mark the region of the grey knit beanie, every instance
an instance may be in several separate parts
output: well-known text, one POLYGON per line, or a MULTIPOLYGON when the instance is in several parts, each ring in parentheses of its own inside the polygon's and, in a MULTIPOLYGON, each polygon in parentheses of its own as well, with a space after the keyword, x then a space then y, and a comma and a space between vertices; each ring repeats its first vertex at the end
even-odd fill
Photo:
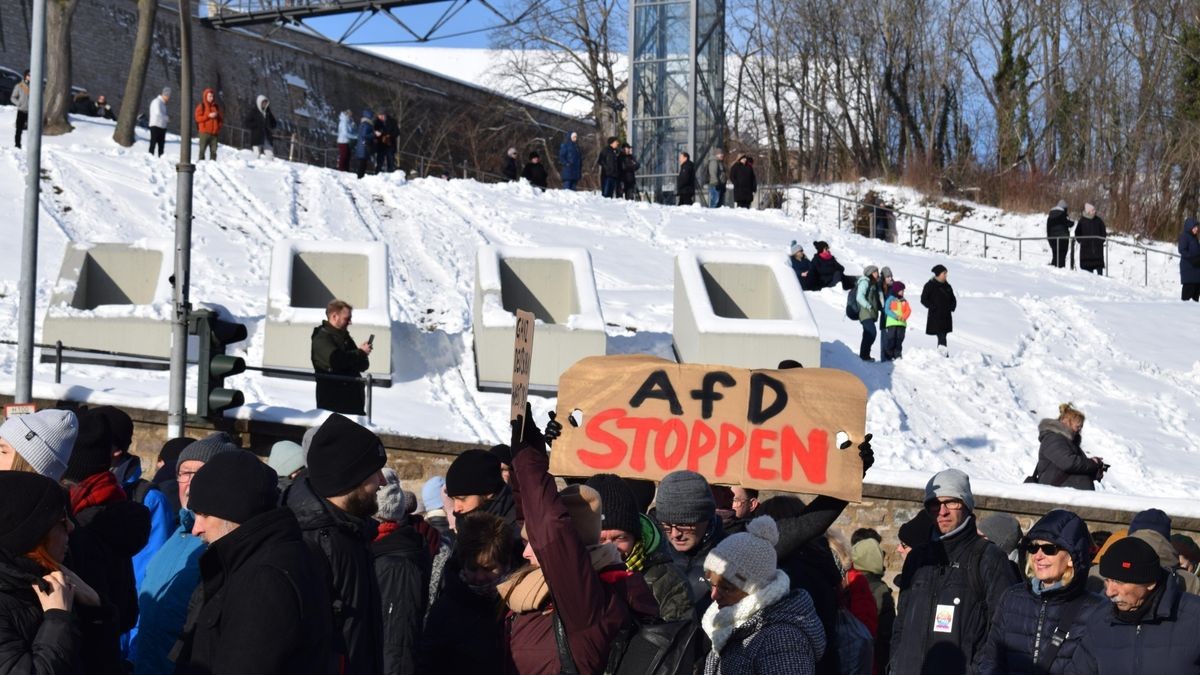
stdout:
POLYGON ((390 521, 394 522, 403 519, 406 514, 406 501, 405 492, 401 487, 397 473, 389 467, 385 467, 381 470, 384 478, 385 484, 379 488, 377 495, 377 506, 376 519, 383 521, 390 521))
POLYGON ((745 592, 752 593, 770 584, 775 578, 777 571, 777 556, 775 547, 779 539, 778 526, 770 516, 760 516, 750 521, 745 531, 728 536, 714 547, 704 561, 704 569, 719 575, 745 592))
POLYGON ((659 485, 656 498, 656 515, 660 522, 674 524, 685 524, 706 522, 715 514, 715 504, 709 484, 705 477, 693 471, 682 470, 673 472, 664 477, 659 485))
POLYGON ((38 473, 59 482, 65 473, 78 432, 78 420, 73 412, 59 409, 47 409, 26 415, 15 415, 7 419, 0 427, 0 436, 38 473))
POLYGON ((940 498, 955 498, 961 500, 969 512, 974 512, 975 506, 968 476, 962 471, 955 469, 946 469, 934 475, 928 482, 925 489, 925 497, 924 502, 927 504, 940 498))
POLYGON ((864 267, 863 272, 863 277, 870 277, 874 273, 879 272, 878 267, 874 265, 869 264, 864 267))
POLYGON ((199 461, 205 463, 209 462, 218 453, 230 451, 237 451, 241 449, 226 432, 214 432, 205 438, 192 443, 185 448, 181 452, 176 463, 176 472, 187 461, 199 461))

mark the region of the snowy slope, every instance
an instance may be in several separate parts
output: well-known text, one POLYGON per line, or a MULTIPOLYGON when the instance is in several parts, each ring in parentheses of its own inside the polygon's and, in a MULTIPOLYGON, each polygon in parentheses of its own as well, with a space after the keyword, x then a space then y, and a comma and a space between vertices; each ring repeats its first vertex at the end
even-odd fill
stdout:
MULTIPOLYGON (((1047 267, 1043 250, 1021 262, 1011 260, 945 255, 872 241, 836 229, 836 205, 812 201, 805 220, 776 211, 715 211, 607 201, 586 193, 538 192, 527 186, 424 179, 406 183, 400 174, 355 180, 353 176, 280 161, 265 161, 223 147, 221 161, 200 163, 196 172, 192 302, 217 302, 251 326, 244 354, 251 365, 261 363, 271 247, 280 238, 385 242, 389 246, 395 387, 377 391, 374 422, 380 429, 425 437, 492 442, 506 429, 507 397, 475 391, 470 326, 474 251, 481 244, 587 247, 592 253, 612 353, 671 354, 672 256, 687 248, 778 251, 784 256, 789 241, 825 239, 850 271, 869 263, 890 266, 917 296, 933 264, 944 261, 959 297, 950 358, 941 358, 923 332, 924 312, 917 302, 903 360, 894 364, 863 364, 856 355, 861 327, 841 316, 845 293, 833 289, 807 296, 822 333, 824 366, 846 369, 865 380, 871 392, 868 417, 879 459, 871 480, 921 486, 931 471, 954 465, 970 472, 980 493, 1068 498, 1093 505, 1126 506, 1150 502, 1121 495, 1153 496, 1169 513, 1200 515, 1188 498, 1200 488, 1200 445, 1193 420, 1200 419, 1200 354, 1194 346, 1200 308, 1178 302, 1174 263, 1165 263, 1150 286, 1047 267), (1093 495, 1018 484, 1035 464, 1037 422, 1069 399, 1089 414, 1084 446, 1113 465, 1100 491, 1093 495)), ((163 159, 148 156, 144 142, 127 151, 111 143, 109 124, 82 118, 70 136, 48 139, 44 149, 37 333, 67 240, 122 241, 172 237, 175 176, 170 139, 163 159)), ((166 409, 166 373, 67 365, 62 385, 53 385, 52 365, 37 365, 35 394, 166 409)), ((7 246, 0 247, 0 339, 16 340, 19 239, 25 156, 8 147, 0 149, 0 197, 9 207, 7 246)), ((314 424, 312 384, 247 375, 234 379, 252 403, 236 413, 314 424)), ((0 391, 12 392, 16 349, 0 344, 0 391)), ((1002 216, 1004 231, 1037 230, 1041 216, 1002 216)), ((0 110, 0 138, 10 138, 13 108, 0 110)), ((544 413, 554 401, 538 398, 534 407, 544 413)), ((1141 258, 1124 263, 1140 272, 1141 258)))

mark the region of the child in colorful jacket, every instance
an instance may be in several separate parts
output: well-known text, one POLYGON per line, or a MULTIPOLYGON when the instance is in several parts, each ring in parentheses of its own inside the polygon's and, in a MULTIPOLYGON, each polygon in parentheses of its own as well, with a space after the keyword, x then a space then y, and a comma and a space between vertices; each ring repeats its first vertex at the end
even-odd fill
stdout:
POLYGON ((890 292, 884 304, 884 310, 886 317, 886 322, 883 338, 883 360, 888 361, 900 359, 902 355, 902 349, 905 336, 907 321, 911 314, 911 306, 904 297, 905 284, 896 280, 890 287, 890 292))

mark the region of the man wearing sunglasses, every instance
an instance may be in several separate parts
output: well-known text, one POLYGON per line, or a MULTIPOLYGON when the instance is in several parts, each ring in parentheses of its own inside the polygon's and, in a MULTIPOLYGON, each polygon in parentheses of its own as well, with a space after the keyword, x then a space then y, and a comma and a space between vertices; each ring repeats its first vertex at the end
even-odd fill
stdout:
POLYGON ((915 547, 906 560, 900 580, 899 604, 892 637, 891 673, 935 673, 950 675, 977 671, 992 612, 1005 589, 1019 582, 1018 574, 1000 549, 978 534, 974 514, 975 507, 968 475, 956 469, 948 469, 933 476, 926 485, 924 506, 934 525, 928 530, 926 545, 915 547))

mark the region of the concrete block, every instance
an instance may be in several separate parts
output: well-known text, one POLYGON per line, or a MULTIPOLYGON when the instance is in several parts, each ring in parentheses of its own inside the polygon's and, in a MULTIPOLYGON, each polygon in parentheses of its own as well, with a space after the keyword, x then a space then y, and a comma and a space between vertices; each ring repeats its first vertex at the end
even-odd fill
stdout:
POLYGON ((369 371, 372 375, 390 378, 392 370, 390 304, 386 245, 378 242, 356 242, 281 240, 275 244, 272 256, 267 315, 264 330, 263 366, 311 372, 311 338, 313 330, 325 319, 325 307, 334 298, 345 300, 354 308, 350 331, 357 344, 366 341, 371 334, 375 336, 369 371))
POLYGON ((580 358, 606 354, 606 335, 590 255, 583 248, 528 248, 484 246, 477 253, 472 325, 478 387, 482 389, 508 390, 511 386, 516 309, 531 311, 536 318, 530 379, 530 388, 535 391, 556 392, 560 375, 580 358))
MULTIPOLYGON (((133 244, 73 242, 67 245, 59 274, 43 322, 41 343, 50 344, 60 341, 67 347, 104 350, 166 358, 170 356, 172 308, 170 277, 173 267, 172 244, 165 240, 144 240, 133 244)), ((100 355, 67 352, 71 359, 102 362, 112 360, 100 355)))
POLYGON ((686 251, 676 256, 675 267, 673 340, 676 353, 681 362, 724 365, 752 369, 773 369, 784 359, 797 360, 806 367, 819 367, 821 350, 818 327, 786 256, 774 253, 710 251, 686 251))

